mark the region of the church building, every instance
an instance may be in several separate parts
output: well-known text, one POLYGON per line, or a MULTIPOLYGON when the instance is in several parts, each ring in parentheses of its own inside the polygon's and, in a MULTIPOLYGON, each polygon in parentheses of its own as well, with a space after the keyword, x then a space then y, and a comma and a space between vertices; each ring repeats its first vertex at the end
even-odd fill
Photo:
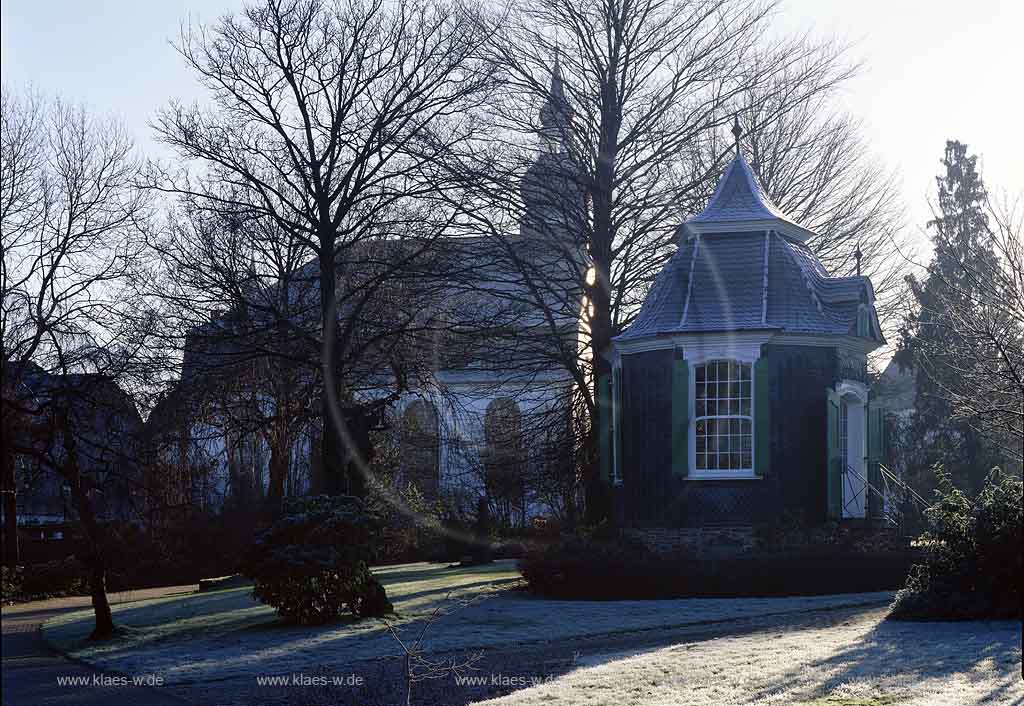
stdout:
POLYGON ((678 250, 659 273, 635 320, 604 353, 612 363, 612 376, 598 382, 607 413, 602 418, 602 471, 610 485, 616 522, 626 530, 664 539, 720 531, 751 536, 755 527, 795 517, 811 525, 833 520, 854 524, 882 523, 884 499, 873 490, 883 451, 882 413, 872 408, 867 377, 867 354, 885 343, 879 326, 871 281, 864 276, 832 277, 806 243, 816 235, 790 218, 771 202, 738 147, 739 128, 736 124, 737 148, 705 210, 683 222, 678 232, 678 250))

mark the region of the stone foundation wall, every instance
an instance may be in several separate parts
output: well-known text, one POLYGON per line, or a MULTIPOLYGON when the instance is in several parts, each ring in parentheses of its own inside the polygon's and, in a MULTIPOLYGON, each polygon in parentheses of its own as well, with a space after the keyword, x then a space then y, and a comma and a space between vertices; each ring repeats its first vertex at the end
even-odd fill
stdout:
POLYGON ((622 530, 624 538, 639 542, 648 550, 656 553, 701 555, 718 554, 738 554, 753 550, 756 544, 753 526, 721 526, 719 527, 684 528, 654 528, 638 529, 634 528, 622 530))
POLYGON ((909 546, 909 538, 901 537, 893 528, 831 523, 813 527, 804 527, 785 532, 768 533, 762 530, 759 537, 751 525, 717 526, 690 528, 623 528, 620 533, 625 540, 638 543, 651 552, 662 554, 683 554, 693 556, 725 556, 750 552, 756 550, 771 552, 798 551, 814 547, 829 547, 863 553, 902 550, 909 546))

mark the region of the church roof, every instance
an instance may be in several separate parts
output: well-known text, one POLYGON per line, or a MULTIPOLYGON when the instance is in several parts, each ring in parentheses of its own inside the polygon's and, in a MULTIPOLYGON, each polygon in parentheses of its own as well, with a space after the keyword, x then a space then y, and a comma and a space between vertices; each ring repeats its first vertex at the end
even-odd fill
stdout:
POLYGON ((803 241, 813 233, 799 226, 769 200, 742 156, 737 155, 726 171, 706 209, 685 222, 686 237, 682 238, 678 250, 658 275, 633 324, 615 341, 626 341, 673 333, 770 330, 809 334, 857 336, 884 343, 873 304, 875 294, 867 277, 833 277, 803 241))

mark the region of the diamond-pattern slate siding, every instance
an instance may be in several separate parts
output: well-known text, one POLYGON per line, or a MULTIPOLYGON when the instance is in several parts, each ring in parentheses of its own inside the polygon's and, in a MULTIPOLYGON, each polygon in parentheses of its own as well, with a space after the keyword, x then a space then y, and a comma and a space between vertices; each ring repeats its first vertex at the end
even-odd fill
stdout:
POLYGON ((614 504, 617 519, 624 528, 684 528, 747 525, 753 526, 797 516, 816 522, 825 519, 826 389, 834 386, 839 375, 836 349, 817 347, 765 345, 762 354, 769 362, 771 469, 766 478, 751 480, 693 480, 673 475, 671 465, 671 350, 662 350, 623 355, 623 485, 614 489, 614 504))

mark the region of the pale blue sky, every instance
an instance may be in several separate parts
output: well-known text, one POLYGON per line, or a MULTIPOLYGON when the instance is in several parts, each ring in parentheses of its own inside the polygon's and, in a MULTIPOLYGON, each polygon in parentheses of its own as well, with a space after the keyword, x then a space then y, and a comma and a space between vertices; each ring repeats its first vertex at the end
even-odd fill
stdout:
MULTIPOLYGON (((870 149, 887 165, 898 170, 911 221, 915 227, 928 218, 926 198, 934 191, 934 177, 946 138, 960 138, 982 155, 984 175, 990 188, 1024 191, 1024 40, 1024 3, 1017 0, 786 0, 773 26, 780 32, 811 30, 816 36, 841 38, 854 44, 851 57, 865 62, 864 73, 848 85, 841 98, 843 107, 863 119, 870 149)), ((156 153, 147 124, 156 109, 173 97, 189 100, 202 94, 170 45, 182 21, 209 21, 242 5, 242 0, 97 0, 90 1, 4 0, 0 6, 0 64, 4 83, 15 86, 30 83, 45 93, 54 93, 122 117, 144 151, 156 153)))

